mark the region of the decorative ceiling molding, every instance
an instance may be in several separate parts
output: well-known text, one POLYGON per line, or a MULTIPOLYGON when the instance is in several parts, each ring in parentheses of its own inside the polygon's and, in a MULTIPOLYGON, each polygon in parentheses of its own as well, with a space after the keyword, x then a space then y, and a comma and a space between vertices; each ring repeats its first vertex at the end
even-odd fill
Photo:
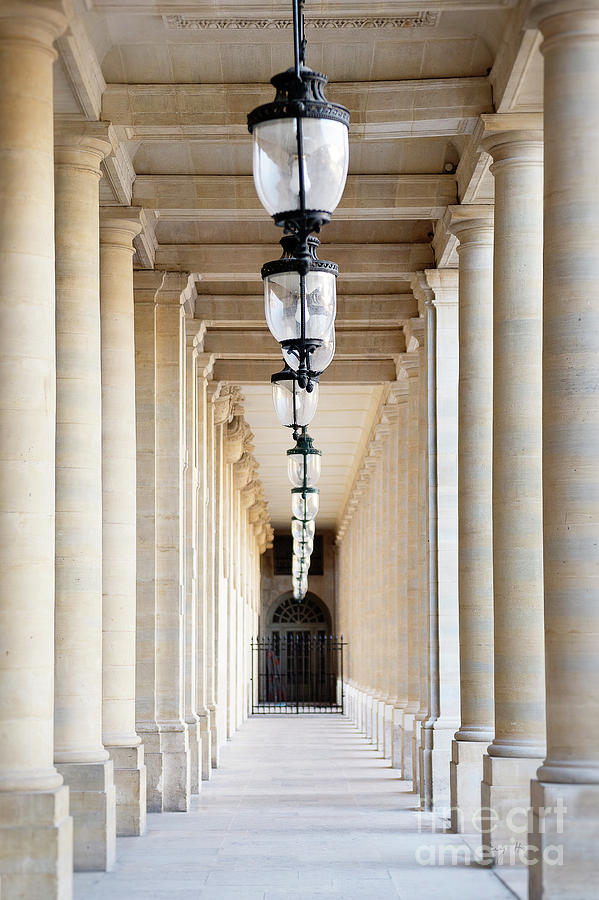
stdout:
MULTIPOLYGON (((306 17, 306 27, 322 29, 405 28, 433 27, 437 25, 438 12, 422 11, 417 13, 398 16, 384 16, 324 17, 306 17)), ((166 27, 171 29, 200 30, 214 29, 219 30, 243 30, 251 28, 280 30, 292 28, 292 19, 286 17, 252 18, 230 17, 220 19, 206 18, 183 14, 167 14, 162 17, 166 27)))

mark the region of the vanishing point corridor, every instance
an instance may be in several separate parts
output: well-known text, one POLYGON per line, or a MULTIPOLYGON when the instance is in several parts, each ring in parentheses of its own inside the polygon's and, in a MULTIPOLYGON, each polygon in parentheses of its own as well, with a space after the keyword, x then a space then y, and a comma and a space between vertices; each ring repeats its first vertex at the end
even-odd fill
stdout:
POLYGON ((338 715, 290 716, 252 716, 223 750, 221 766, 193 800, 191 813, 150 814, 144 842, 131 837, 118 839, 116 865, 110 873, 75 873, 75 900, 230 900, 282 900, 286 898, 345 898, 421 900, 499 900, 526 896, 526 870, 497 866, 491 871, 466 862, 477 842, 473 836, 443 833, 444 823, 430 814, 417 812, 415 794, 347 718, 338 715))

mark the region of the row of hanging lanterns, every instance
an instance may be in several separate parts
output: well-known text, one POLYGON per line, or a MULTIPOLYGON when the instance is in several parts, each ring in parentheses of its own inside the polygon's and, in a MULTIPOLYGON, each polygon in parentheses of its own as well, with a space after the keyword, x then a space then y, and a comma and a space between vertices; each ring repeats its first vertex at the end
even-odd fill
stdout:
POLYGON ((294 66, 270 79, 276 91, 275 101, 257 107, 248 116, 248 128, 253 137, 253 178, 260 201, 284 234, 280 242, 283 256, 262 266, 267 326, 281 347, 285 367, 271 378, 274 408, 281 424, 293 430, 294 447, 287 451, 291 495, 293 551, 292 582, 294 597, 300 601, 305 596, 319 504, 318 482, 321 470, 321 451, 315 449, 307 430, 317 410, 320 374, 331 364, 335 350, 335 332, 337 264, 317 258, 318 239, 315 235, 329 221, 341 198, 347 175, 349 151, 349 110, 326 100, 323 92, 328 78, 305 65, 304 0, 293 0, 294 66))

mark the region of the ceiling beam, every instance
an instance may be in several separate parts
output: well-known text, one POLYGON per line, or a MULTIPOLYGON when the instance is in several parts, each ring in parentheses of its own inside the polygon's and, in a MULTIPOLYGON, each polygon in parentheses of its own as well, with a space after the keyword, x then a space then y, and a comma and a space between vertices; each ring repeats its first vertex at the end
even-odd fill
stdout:
MULTIPOLYGON (((379 359, 370 361, 364 360, 335 360, 321 377, 322 382, 328 384, 379 384, 396 379, 396 367, 392 360, 379 359)), ((216 382, 223 381, 240 384, 269 384, 271 375, 279 368, 270 360, 215 360, 212 379, 216 382)))
MULTIPOLYGON (((133 141, 146 140, 251 140, 247 130, 247 113, 255 107, 273 100, 273 88, 267 84, 109 84, 104 92, 102 104, 102 119, 124 128, 126 138, 133 141)), ((379 140, 426 136, 433 137, 472 133, 479 114, 493 111, 490 83, 486 76, 396 81, 332 83, 327 88, 328 99, 348 107, 351 117, 350 136, 361 139, 379 140)))
MULTIPOLYGON (((257 196, 252 176, 163 175, 138 175, 133 186, 133 203, 155 211, 158 220, 177 221, 188 219, 208 221, 260 222, 266 220, 266 214, 257 196)), ((342 200, 335 213, 335 220, 366 219, 390 220, 401 219, 440 218, 446 206, 457 202, 457 188, 455 175, 349 175, 342 200)))
MULTIPOLYGON (((197 280, 232 280, 251 281, 260 280, 260 270, 263 264, 277 255, 276 248, 266 245, 244 244, 159 244, 156 250, 155 265, 157 269, 198 273, 197 280)), ((343 276, 348 279, 367 281, 375 294, 377 280, 408 280, 413 273, 433 266, 433 256, 430 244, 421 243, 401 244, 326 244, 327 256, 337 263, 343 276)))
MULTIPOLYGON (((220 359, 281 359, 281 353, 279 345, 265 326, 261 329, 223 330, 208 329, 203 341, 203 352, 211 354, 220 359)), ((364 359, 380 358, 385 359, 393 359, 405 351, 406 347, 404 335, 399 328, 382 330, 337 331, 335 358, 364 359)))
MULTIPOLYGON (((338 296, 336 322, 338 326, 369 327, 393 326, 403 320, 417 315, 417 303, 412 294, 374 296, 370 295, 338 296)), ((195 318, 206 323, 207 327, 232 328, 242 324, 246 327, 262 327, 265 320, 264 303, 261 297, 239 297, 226 295, 215 297, 198 295, 195 304, 195 318)))

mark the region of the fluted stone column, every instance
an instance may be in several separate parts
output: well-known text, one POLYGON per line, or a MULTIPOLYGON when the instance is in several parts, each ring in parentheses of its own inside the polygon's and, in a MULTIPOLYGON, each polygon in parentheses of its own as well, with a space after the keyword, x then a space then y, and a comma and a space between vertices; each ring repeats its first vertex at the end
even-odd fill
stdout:
POLYGON ((139 835, 145 830, 146 774, 141 740, 135 729, 136 585, 136 444, 133 273, 132 269, 133 239, 141 229, 138 209, 106 209, 100 214, 100 266, 102 365, 102 459, 103 703, 103 741, 114 763, 117 804, 117 835, 139 835))
POLYGON ((197 585, 198 597, 197 624, 197 711, 200 721, 200 730, 202 745, 201 776, 203 780, 208 780, 211 774, 213 737, 211 731, 215 712, 213 667, 214 619, 214 588, 210 573, 213 549, 213 533, 208 523, 208 506, 213 492, 212 479, 214 474, 212 456, 208 459, 208 447, 212 451, 209 435, 212 425, 208 420, 207 385, 212 373, 214 357, 208 354, 197 353, 195 375, 196 383, 197 411, 195 424, 196 435, 198 479, 197 490, 197 585))
POLYGON ((55 762, 70 790, 70 808, 74 825, 74 867, 78 870, 105 870, 111 868, 115 857, 116 833, 115 789, 112 762, 102 743, 102 402, 100 329, 99 236, 99 196, 100 162, 112 149, 108 126, 100 122, 58 128, 55 138, 56 338, 56 463, 55 682, 55 762))
POLYGON ((452 736, 459 725, 459 663, 457 559, 458 549, 457 493, 458 489, 458 272, 454 269, 435 269, 424 272, 431 294, 426 302, 428 346, 431 358, 428 369, 430 394, 428 403, 429 435, 429 549, 429 638, 430 644, 429 715, 423 724, 423 807, 446 813, 450 806, 449 778, 452 736))
POLYGON ((456 831, 471 831, 475 829, 481 801, 482 756, 494 735, 493 673, 493 578, 492 531, 493 273, 493 228, 492 209, 482 206, 452 207, 453 217, 451 229, 459 241, 459 385, 458 408, 458 557, 461 724, 453 742, 450 775, 452 829, 456 831))
POLYGON ((53 764, 55 439, 55 332, 53 122, 52 85, 53 41, 67 26, 61 2, 11 2, 0 5, 0 232, 3 236, 0 257, 0 357, 2 361, 0 415, 0 660, 0 820, 2 824, 0 842, 11 851, 0 854, 0 875, 3 897, 37 900, 41 897, 67 899, 71 897, 72 823, 68 808, 68 791, 53 764))
POLYGON ((598 1, 541 3, 535 13, 543 36, 545 175, 544 200, 543 431, 544 549, 547 756, 532 785, 533 827, 529 843, 538 848, 537 863, 529 868, 531 900, 556 897, 583 900, 596 896, 599 873, 597 846, 599 835, 599 624, 597 547, 599 542, 599 394, 599 255, 596 248, 599 225, 599 181, 597 177, 597 142, 599 135, 599 5, 598 1), (563 865, 553 863, 561 852, 563 865))
POLYGON ((420 361, 417 350, 413 350, 400 356, 399 373, 408 379, 407 454, 408 452, 407 499, 405 514, 407 518, 407 543, 408 553, 407 588, 408 675, 408 701, 403 710, 402 732, 402 756, 403 762, 402 777, 408 780, 414 780, 414 744, 415 716, 420 706, 420 671, 419 594, 418 535, 418 435, 420 361))
POLYGON ((543 152, 541 116, 524 115, 484 116, 485 134, 483 145, 493 158, 492 170, 495 181, 494 307, 493 432, 493 546, 495 737, 483 760, 482 802, 483 843, 486 855, 493 859, 492 846, 503 848, 496 858, 510 863, 514 844, 522 842, 522 826, 530 800, 530 782, 545 753, 543 585, 541 452, 541 379, 543 220, 543 152))
POLYGON ((409 381, 405 376, 392 383, 391 390, 395 400, 396 412, 396 420, 391 458, 396 477, 391 527, 395 531, 397 538, 397 548, 393 573, 393 593, 392 600, 396 610, 394 631, 392 637, 392 656, 393 676, 395 680, 392 747, 392 766, 400 770, 401 777, 405 777, 404 768, 402 732, 404 711, 408 704, 408 599, 406 573, 408 562, 408 538, 406 509, 407 505, 408 479, 408 441, 407 428, 409 381))

